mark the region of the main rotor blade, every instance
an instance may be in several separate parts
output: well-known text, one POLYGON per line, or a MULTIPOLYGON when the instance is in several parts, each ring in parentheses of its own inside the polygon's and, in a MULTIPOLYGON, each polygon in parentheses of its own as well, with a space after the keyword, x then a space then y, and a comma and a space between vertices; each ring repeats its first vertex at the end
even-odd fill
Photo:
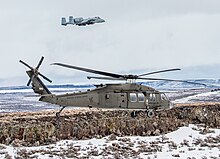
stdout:
POLYGON ((44 59, 44 57, 42 56, 36 68, 38 70, 44 59))
POLYGON ((127 80, 123 78, 118 78, 104 77, 97 77, 91 76, 87 76, 87 79, 95 79, 108 80, 127 80))
POLYGON ((173 82, 171 81, 176 82, 181 82, 185 83, 194 84, 200 85, 207 86, 206 84, 194 82, 187 81, 181 80, 177 80, 167 79, 153 78, 140 78, 142 77, 138 78, 138 79, 149 80, 159 80, 163 81, 161 80, 165 81, 169 81, 173 82))
POLYGON ((27 86, 29 86, 31 82, 31 80, 32 82, 35 76, 33 73, 29 80, 27 84, 27 86))
POLYGON ((182 70, 178 68, 174 68, 176 69, 169 69, 157 71, 151 72, 144 74, 138 75, 140 76, 138 77, 143 76, 154 74, 165 72, 173 71, 182 70))
POLYGON ((123 75, 111 73, 102 71, 95 70, 86 68, 79 67, 65 64, 59 63, 54 63, 51 65, 56 65, 69 68, 75 69, 91 73, 102 75, 111 77, 118 78, 123 77, 123 75))
POLYGON ((52 80, 51 80, 39 72, 37 73, 46 80, 50 82, 51 84, 52 82, 52 80))
POLYGON ((26 63, 21 60, 18 61, 20 62, 32 70, 33 68, 26 63))
POLYGON ((27 86, 29 86, 32 80, 30 79, 32 78, 30 78, 27 84, 27 86))

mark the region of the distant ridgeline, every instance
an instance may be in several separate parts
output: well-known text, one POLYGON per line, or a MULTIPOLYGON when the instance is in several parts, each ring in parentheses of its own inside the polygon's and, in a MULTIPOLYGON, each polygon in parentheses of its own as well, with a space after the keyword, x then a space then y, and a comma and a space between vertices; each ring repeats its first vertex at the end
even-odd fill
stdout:
MULTIPOLYGON (((63 85, 49 85, 46 87, 51 88, 68 88, 66 89, 71 88, 90 88, 95 86, 92 85, 88 85, 90 84, 86 85, 77 85, 69 84, 65 84, 63 85)), ((17 90, 30 89, 30 87, 28 86, 12 86, 10 87, 0 87, 0 90, 17 90)))
MULTIPOLYGON (((204 86, 196 84, 187 83, 181 82, 160 81, 142 81, 144 82, 139 82, 137 83, 145 85, 158 89, 170 89, 175 88, 173 89, 182 88, 203 88, 204 86)), ((199 83, 206 84, 208 88, 211 88, 220 87, 220 79, 198 79, 196 80, 186 80, 184 81, 199 83)), ((94 86, 90 84, 79 84, 81 85, 73 84, 64 84, 62 85, 48 85, 48 88, 65 88, 69 89, 73 88, 80 88, 84 89, 88 88, 94 88, 94 86)), ((28 89, 31 87, 25 86, 13 86, 11 87, 0 87, 0 90, 17 90, 28 89)), ((112 82, 107 82, 110 83, 112 82)))
MULTIPOLYGON (((148 81, 146 82, 140 82, 140 84, 142 84, 158 89, 170 89, 187 88, 204 88, 204 86, 203 85, 195 84, 180 82, 161 81, 148 81)), ((208 88, 217 88, 215 87, 219 88, 220 86, 220 79, 199 79, 195 80, 182 80, 184 81, 193 82, 197 83, 206 84, 208 88)))

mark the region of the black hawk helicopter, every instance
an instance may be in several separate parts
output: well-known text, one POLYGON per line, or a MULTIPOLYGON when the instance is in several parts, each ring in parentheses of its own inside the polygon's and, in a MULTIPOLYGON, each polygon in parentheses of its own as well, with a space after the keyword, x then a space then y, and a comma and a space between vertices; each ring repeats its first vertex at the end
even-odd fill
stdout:
MULTIPOLYGON (((58 105, 62 107, 56 115, 59 117, 62 110, 66 107, 72 106, 81 107, 97 108, 130 109, 134 110, 131 114, 132 118, 136 116, 138 111, 136 110, 144 110, 149 117, 154 116, 154 110, 161 109, 169 109, 172 104, 166 95, 162 92, 150 87, 136 83, 134 82, 139 79, 142 80, 160 80, 167 81, 184 82, 194 84, 200 84, 200 83, 178 80, 155 78, 149 78, 144 76, 166 72, 182 70, 178 68, 162 70, 147 73, 138 75, 131 75, 133 74, 125 75, 119 74, 102 71, 86 68, 69 65, 60 63, 55 63, 51 64, 64 67, 83 71, 100 75, 103 75, 103 77, 97 77, 89 76, 86 78, 91 79, 118 80, 124 80, 128 82, 120 84, 104 84, 96 85, 95 84, 96 88, 92 90, 88 90, 84 92, 77 92, 62 94, 60 95, 52 94, 47 87, 42 81, 39 77, 40 76, 46 80, 52 82, 51 80, 39 72, 39 68, 45 58, 42 56, 36 68, 34 68, 29 65, 21 60, 19 61, 31 70, 25 71, 30 78, 27 84, 28 87, 31 83, 33 91, 41 96, 39 100, 40 101, 46 102, 58 105)), ((204 83, 200 85, 205 85, 204 83)))

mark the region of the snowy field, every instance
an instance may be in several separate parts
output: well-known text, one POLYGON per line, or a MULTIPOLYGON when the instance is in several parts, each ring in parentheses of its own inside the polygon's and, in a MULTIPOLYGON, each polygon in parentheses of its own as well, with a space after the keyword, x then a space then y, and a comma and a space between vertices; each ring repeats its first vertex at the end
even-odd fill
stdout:
POLYGON ((179 158, 184 159, 220 159, 220 129, 206 129, 202 126, 190 125, 187 127, 182 127, 175 131, 164 135, 151 137, 142 137, 138 136, 126 137, 118 137, 114 136, 114 135, 99 139, 81 140, 66 140, 60 141, 55 144, 48 145, 44 146, 28 147, 15 147, 3 145, 0 145, 0 158, 10 158, 14 159, 21 158, 48 159, 75 158, 107 159, 120 158, 139 158, 156 159, 154 158, 163 159, 179 158))
MULTIPOLYGON (((108 159, 115 158, 144 158, 151 159, 155 158, 162 159, 180 158, 185 159, 204 159, 209 158, 216 159, 220 159, 220 129, 210 129, 207 134, 205 129, 202 127, 194 125, 190 125, 189 127, 181 127, 176 131, 161 136, 149 137, 131 136, 133 137, 116 137, 114 135, 99 139, 81 140, 68 140, 60 141, 55 144, 32 147, 21 147, 0 145, 0 158, 15 159, 30 158, 41 159, 86 158, 90 158, 99 159, 104 158, 108 159)), ((39 97, 35 96, 32 90, 27 87, 9 87, 7 88, 0 88, 0 113, 11 112, 18 112, 35 111, 53 109, 60 109, 55 105, 37 101, 39 97)), ((211 89, 190 88, 184 89, 180 88, 176 88, 166 94, 170 98, 173 103, 213 102, 220 102, 220 95, 219 91, 211 92, 211 89)), ((81 86, 66 85, 62 86, 51 86, 50 90, 54 93, 74 92, 81 91, 93 88, 91 85, 79 87, 81 86)), ((167 92, 166 88, 170 88, 169 84, 168 87, 163 86, 161 90, 167 92)))
MULTIPOLYGON (((30 87, 22 86, 18 86, 20 87, 0 87, 0 113, 15 112, 20 112, 37 111, 44 110, 59 109, 59 106, 51 104, 38 101, 39 97, 41 96, 36 95, 30 87)), ((68 93, 82 91, 93 88, 91 85, 80 86, 70 85, 65 85, 53 86, 53 85, 49 87, 49 88, 52 93, 57 94, 68 93)))
MULTIPOLYGON (((41 97, 36 95, 30 87, 22 86, 17 87, 0 87, 0 113, 11 112, 22 112, 35 111, 55 109, 59 109, 59 106, 51 104, 37 101, 41 97)), ((218 89, 219 87, 209 87, 205 88, 196 86, 198 85, 193 85, 168 82, 160 82, 149 82, 144 84, 154 88, 155 88, 162 92, 165 92, 166 94, 173 103, 182 103, 205 102, 220 102, 220 95, 219 91, 211 92, 212 89, 216 88, 218 89)), ((75 92, 84 91, 88 89, 92 89, 96 87, 89 85, 50 85, 49 90, 54 94, 59 94, 75 92)), ((204 83, 208 81, 206 81, 198 81, 204 83)), ((216 83, 219 84, 219 82, 216 83)))
MULTIPOLYGON (((191 91, 191 92, 192 93, 187 96, 187 92, 184 92, 182 93, 184 97, 185 94, 185 97, 179 98, 172 101, 174 103, 188 103, 203 102, 220 102, 220 95, 219 91, 213 92, 208 91, 204 91, 193 93, 193 91, 191 91)), ((188 93, 191 93, 190 92, 189 90, 188 93)))

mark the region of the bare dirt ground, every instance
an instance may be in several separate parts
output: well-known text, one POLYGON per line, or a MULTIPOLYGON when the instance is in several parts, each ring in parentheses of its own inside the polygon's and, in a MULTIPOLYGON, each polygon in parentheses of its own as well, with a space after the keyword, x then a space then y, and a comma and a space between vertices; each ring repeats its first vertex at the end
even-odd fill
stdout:
POLYGON ((111 110, 89 109, 67 109, 62 112, 59 122, 56 120, 55 111, 49 111, 14 113, 3 113, 0 117, 0 143, 6 144, 23 145, 27 146, 53 143, 56 141, 63 139, 89 139, 95 137, 101 138, 113 134, 120 136, 131 136, 135 135, 146 136, 151 136, 163 134, 176 130, 180 127, 190 124, 204 124, 210 127, 216 128, 220 127, 220 103, 204 103, 196 104, 179 105, 171 109, 158 111, 152 119, 142 114, 134 118, 131 117, 132 110, 111 110))
POLYGON ((220 105, 220 102, 201 102, 197 103, 176 103, 175 106, 176 107, 193 106, 211 106, 220 105))
MULTIPOLYGON (((43 110, 45 111, 29 112, 18 112, 8 113, 4 113, 0 114, 0 122, 4 122, 8 123, 9 122, 14 122, 12 121, 20 118, 33 119, 39 119, 45 117, 55 117, 57 110, 43 110)), ((85 112, 90 111, 97 111, 97 109, 82 108, 80 109, 66 109, 62 111, 62 115, 66 116, 76 114, 85 112)))
MULTIPOLYGON (((42 110, 44 111, 28 112, 20 112, 4 113, 0 114, 0 122, 4 122, 9 123, 7 122, 12 122, 17 119, 21 118, 34 119, 39 119, 45 117, 55 117, 57 110, 42 110)), ((61 114, 63 116, 70 116, 76 114, 88 112, 105 111, 110 111, 115 109, 109 109, 89 108, 77 108, 79 109, 72 108, 68 108, 70 109, 64 109, 61 114)), ((198 103, 177 103, 173 106, 175 107, 179 107, 194 106, 213 106, 220 105, 220 102, 200 102, 198 103)))
POLYGON ((81 109, 65 109, 61 114, 59 125, 57 123, 55 114, 57 110, 42 111, 36 112, 2 113, 0 116, 0 157, 14 157, 18 156, 22 158, 52 158, 50 157, 60 158, 60 156, 72 158, 86 158, 102 156, 107 156, 111 158, 144 158, 150 155, 153 159, 157 154, 159 158, 163 158, 168 155, 168 158, 184 158, 197 156, 195 152, 200 152, 203 156, 207 155, 203 152, 209 151, 212 157, 220 158, 219 149, 219 144, 220 138, 219 134, 213 137, 208 135, 214 131, 210 128, 215 128, 217 132, 220 127, 220 103, 209 102, 199 103, 176 104, 174 108, 167 110, 158 111, 153 118, 141 115, 134 118, 130 117, 131 110, 111 110, 91 109, 87 108, 81 109), (179 139, 178 135, 172 135, 173 131, 178 134, 178 130, 182 138, 184 134, 191 132, 184 137, 180 143, 171 139, 175 136, 179 139), (198 137, 191 142, 194 133, 201 134, 207 134, 205 139, 198 137), (133 139, 134 136, 145 137, 149 137, 154 140, 148 142, 140 139, 133 139), (190 124, 198 125, 202 125, 202 128, 188 128, 190 124), (181 132, 179 128, 188 130, 181 132), (168 146, 169 151, 163 149, 168 146), (164 136, 168 133, 168 137, 164 136))

